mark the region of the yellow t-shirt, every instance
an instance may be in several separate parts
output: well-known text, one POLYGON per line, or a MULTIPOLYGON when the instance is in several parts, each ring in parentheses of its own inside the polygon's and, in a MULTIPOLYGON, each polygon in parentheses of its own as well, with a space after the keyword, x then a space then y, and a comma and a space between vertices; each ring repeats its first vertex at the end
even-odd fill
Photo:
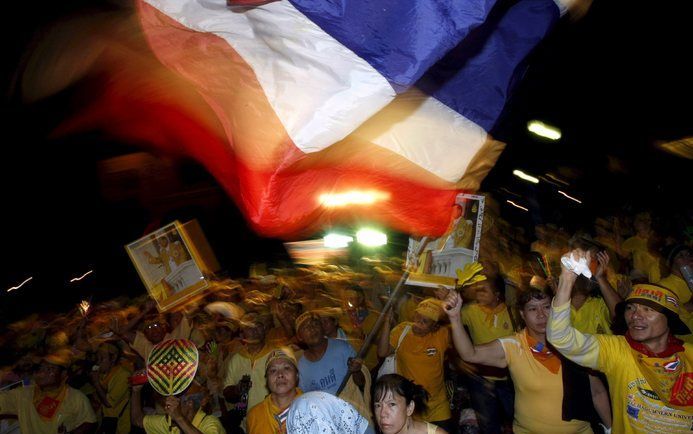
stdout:
POLYGON ((636 235, 625 240, 621 247, 623 251, 632 254, 632 264, 633 268, 639 271, 647 277, 650 282, 656 282, 661 279, 658 260, 649 252, 648 245, 648 240, 640 237, 636 235))
POLYGON ((117 434, 126 434, 130 432, 130 392, 128 379, 131 374, 129 370, 120 365, 113 368, 112 372, 102 380, 102 384, 107 393, 107 397, 110 407, 101 406, 101 410, 104 417, 118 417, 117 434))
MULTIPOLYGON (((470 303, 463 306, 460 314, 462 324, 468 328, 472 342, 476 345, 481 345, 509 335, 514 334, 512 323, 508 310, 505 304, 501 304, 495 313, 488 311, 477 303, 470 303)), ((475 364, 478 374, 490 380, 494 380, 507 379, 508 374, 507 369, 503 369, 475 364)))
MULTIPOLYGON (((342 327, 348 338, 349 343, 354 347, 355 351, 359 352, 367 335, 371 332, 379 316, 376 312, 370 311, 359 327, 354 327, 348 314, 344 314, 340 319, 339 323, 342 327)), ((373 370, 378 365, 377 346, 377 339, 373 339, 370 346, 363 359, 366 366, 369 370, 373 370)))
POLYGON ((462 324, 468 327, 471 339, 475 345, 479 345, 487 343, 502 337, 510 335, 514 333, 512 323, 507 308, 503 307, 502 310, 492 315, 491 321, 487 320, 487 313, 478 303, 464 304, 460 314, 462 324))
MULTIPOLYGON (((415 335, 411 329, 403 339, 396 353, 396 364, 398 373, 425 388, 430 395, 428 403, 428 411, 421 416, 423 420, 432 422, 445 420, 451 417, 450 408, 444 381, 444 365, 445 353, 451 344, 450 332, 447 327, 441 327, 436 331, 422 337, 415 335)), ((396 349, 401 334, 406 326, 412 323, 400 323, 390 332, 390 345, 396 349)))
POLYGON ((525 433, 567 434, 572 433, 593 433, 588 422, 576 420, 562 421, 563 384, 562 377, 562 366, 556 375, 535 359, 526 340, 524 329, 514 335, 500 339, 505 355, 515 391, 515 396, 513 429, 516 434, 525 433))
POLYGON ((571 323, 576 329, 584 333, 597 334, 612 334, 611 325, 610 313, 603 299, 598 297, 588 297, 584 304, 580 309, 576 309, 571 304, 571 323))
POLYGON ((678 297, 681 304, 684 304, 690 301, 691 297, 691 291, 685 281, 685 280, 675 275, 671 274, 670 275, 658 281, 657 284, 664 287, 669 289, 675 293, 678 297))
MULTIPOLYGON (((633 355, 629 345, 623 336, 613 336, 595 335, 599 347, 597 368, 606 374, 608 381, 612 404, 614 432, 618 432, 626 434, 637 433, 690 433, 693 426, 693 407, 686 411, 670 408, 659 399, 641 373, 637 361, 633 355)), ((693 362, 693 347, 688 344, 684 344, 688 362, 693 362)))
MULTIPOLYGON (((281 433, 279 423, 276 417, 280 412, 280 410, 271 398, 269 394, 261 403, 251 408, 247 415, 247 422, 248 434, 277 434, 281 433)), ((297 388, 297 397, 303 393, 297 388)))
MULTIPOLYGON (((167 416, 163 415, 146 415, 143 420, 144 428, 147 434, 181 434, 179 427, 171 427, 167 416)), ((225 434, 226 432, 218 418, 212 415, 205 414, 202 410, 198 410, 192 421, 192 425, 204 434, 225 434)))
POLYGON ((266 386, 265 367, 266 361, 272 349, 270 346, 266 346, 260 352, 251 356, 243 347, 238 353, 234 354, 228 364, 226 375, 224 382, 224 387, 237 384, 244 375, 249 375, 251 379, 252 385, 248 394, 248 410, 261 402, 270 393, 266 386))
MULTIPOLYGON (((547 335, 554 346, 560 350, 562 354, 581 365, 602 371, 607 376, 611 401, 613 417, 612 432, 626 434, 655 433, 690 433, 693 425, 693 409, 686 411, 670 408, 659 399, 640 371, 639 364, 624 336, 583 334, 571 326, 568 313, 569 303, 559 306, 552 305, 552 311, 547 328, 547 335)), ((684 343, 686 363, 693 366, 693 346, 684 343)))
POLYGON ((17 416, 22 433, 33 434, 55 434, 63 424, 68 432, 72 431, 84 423, 95 423, 97 419, 87 397, 78 390, 68 387, 65 398, 51 420, 47 421, 40 417, 33 404, 34 391, 35 385, 31 385, 26 387, 22 387, 0 393, 0 414, 8 414, 17 416))

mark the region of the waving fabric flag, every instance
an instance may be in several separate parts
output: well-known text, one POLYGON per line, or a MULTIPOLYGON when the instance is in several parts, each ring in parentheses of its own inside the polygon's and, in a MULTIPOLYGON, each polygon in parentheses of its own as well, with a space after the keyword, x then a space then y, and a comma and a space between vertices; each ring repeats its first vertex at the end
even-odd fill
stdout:
POLYGON ((109 88, 84 115, 65 128, 98 127, 163 151, 185 155, 201 162, 224 187, 259 233, 291 239, 311 232, 326 224, 360 220, 376 221, 409 233, 440 236, 451 221, 455 196, 461 190, 476 190, 504 147, 489 135, 501 114, 511 90, 524 70, 524 59, 558 20, 563 7, 549 0, 498 1, 494 0, 334 0, 281 0, 254 6, 227 5, 225 0, 143 0, 138 3, 138 15, 145 38, 163 68, 143 71, 125 66, 109 80, 109 88))

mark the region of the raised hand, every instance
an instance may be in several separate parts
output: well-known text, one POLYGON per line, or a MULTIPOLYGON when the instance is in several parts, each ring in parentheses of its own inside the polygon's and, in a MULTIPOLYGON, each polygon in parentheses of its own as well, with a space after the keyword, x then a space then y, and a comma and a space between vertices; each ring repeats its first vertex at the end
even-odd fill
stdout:
POLYGON ((460 310, 462 306, 463 302, 462 298, 458 292, 454 291, 450 291, 444 301, 444 309, 449 318, 451 322, 454 320, 459 320, 460 314, 460 310))

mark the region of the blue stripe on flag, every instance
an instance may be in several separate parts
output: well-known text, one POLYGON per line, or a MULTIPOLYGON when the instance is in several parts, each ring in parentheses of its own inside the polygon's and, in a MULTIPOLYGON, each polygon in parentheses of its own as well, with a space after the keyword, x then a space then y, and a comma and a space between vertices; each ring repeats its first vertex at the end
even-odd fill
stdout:
POLYGON ((525 71, 523 61, 527 55, 546 35, 559 18, 559 9, 552 0, 522 0, 516 3, 506 2, 497 5, 487 22, 475 30, 446 56, 426 73, 417 85, 421 90, 433 96, 457 112, 489 131, 493 128, 501 114, 512 88, 525 71))
POLYGON ((391 82, 395 90, 402 91, 411 86, 433 65, 468 35, 472 29, 484 22, 497 0, 325 0, 290 0, 295 7, 334 38, 366 61, 391 82))

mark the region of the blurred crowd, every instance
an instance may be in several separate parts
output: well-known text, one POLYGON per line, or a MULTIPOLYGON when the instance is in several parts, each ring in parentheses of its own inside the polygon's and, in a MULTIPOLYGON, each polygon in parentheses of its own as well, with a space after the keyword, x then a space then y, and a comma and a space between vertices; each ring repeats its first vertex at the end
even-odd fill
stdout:
MULTIPOLYGON (((614 389, 623 386, 603 360, 608 339, 589 340, 593 336, 618 336, 639 354, 654 358, 675 356, 685 366, 693 324, 690 281, 691 233, 658 230, 661 217, 644 212, 626 216, 605 216, 595 219, 592 227, 570 232, 556 224, 537 225, 532 234, 503 220, 491 205, 484 218, 479 260, 458 271, 458 287, 405 285, 389 311, 383 311, 406 266, 403 257, 365 257, 357 263, 271 268, 266 274, 216 283, 209 292, 163 314, 147 295, 133 299, 122 297, 48 315, 33 315, 6 326, 0 336, 0 433, 160 433, 235 433, 266 434, 282 432, 541 433, 599 432, 642 432, 636 422, 645 417, 647 404, 614 389), (161 396, 143 379, 148 357, 156 345, 171 339, 188 339, 198 348, 199 362, 193 383, 177 396, 161 396), (643 305, 665 316, 667 351, 647 352, 657 328, 635 307, 643 305), (564 311, 551 302, 565 296, 564 311)), ((665 401, 664 408, 690 428, 693 398, 665 401)), ((667 419, 656 419, 676 433, 680 427, 667 419)))

